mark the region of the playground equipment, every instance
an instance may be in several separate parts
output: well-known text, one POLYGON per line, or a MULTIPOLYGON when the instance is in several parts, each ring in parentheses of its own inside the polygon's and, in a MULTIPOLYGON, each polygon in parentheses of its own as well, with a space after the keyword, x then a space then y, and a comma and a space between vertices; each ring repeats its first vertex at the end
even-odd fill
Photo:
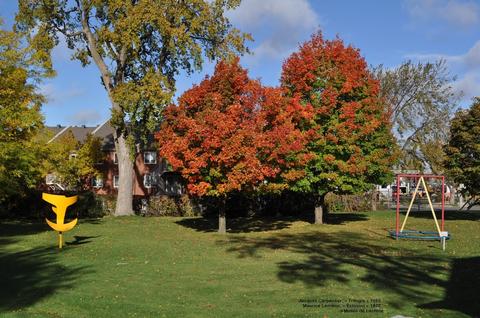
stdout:
POLYGON ((72 221, 68 223, 64 223, 67 207, 73 204, 78 200, 78 196, 67 197, 63 195, 57 195, 53 194, 43 193, 42 195, 42 199, 53 205, 52 209, 56 216, 56 223, 52 222, 46 218, 47 224, 53 229, 58 232, 59 236, 59 248, 61 249, 63 244, 63 240, 62 233, 71 230, 77 223, 78 219, 76 218, 72 221))
POLYGON ((400 228, 400 191, 397 190, 395 194, 397 203, 396 206, 396 226, 394 232, 393 230, 389 231, 390 236, 396 239, 436 240, 439 240, 442 245, 442 249, 445 250, 446 240, 450 239, 450 236, 448 232, 444 230, 445 218, 445 176, 414 174, 398 174, 396 180, 396 189, 400 189, 401 180, 402 178, 413 179, 416 186, 409 204, 405 217, 400 228), (405 230, 405 226, 413 206, 416 196, 426 196, 435 224, 437 231, 409 230, 405 230), (441 180, 441 226, 439 224, 435 211, 425 179, 441 180), (420 190, 420 184, 422 187, 420 190))

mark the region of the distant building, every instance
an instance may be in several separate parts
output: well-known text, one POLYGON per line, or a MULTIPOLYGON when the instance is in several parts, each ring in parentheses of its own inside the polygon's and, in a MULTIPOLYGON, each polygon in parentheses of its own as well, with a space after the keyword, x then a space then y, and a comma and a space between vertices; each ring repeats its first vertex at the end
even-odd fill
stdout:
MULTIPOLYGON (((53 142, 70 131, 78 142, 84 143, 89 134, 102 140, 102 150, 105 154, 105 161, 97 163, 97 168, 101 173, 101 177, 93 177, 89 179, 87 187, 98 194, 116 194, 118 186, 118 171, 117 156, 115 150, 113 133, 115 133, 108 119, 107 121, 95 127, 81 126, 55 126, 45 127, 55 135, 47 142, 53 142)), ((181 177, 178 173, 168 171, 168 164, 165 159, 159 157, 157 150, 152 145, 143 151, 136 153, 133 178, 133 195, 136 197, 143 197, 156 194, 173 195, 180 195, 184 193, 183 183, 181 177)), ((55 184, 55 175, 51 174, 46 177, 46 184, 55 184)), ((151 145, 153 144, 153 138, 149 138, 152 140, 151 145)), ((56 186, 62 187, 61 183, 56 186)))

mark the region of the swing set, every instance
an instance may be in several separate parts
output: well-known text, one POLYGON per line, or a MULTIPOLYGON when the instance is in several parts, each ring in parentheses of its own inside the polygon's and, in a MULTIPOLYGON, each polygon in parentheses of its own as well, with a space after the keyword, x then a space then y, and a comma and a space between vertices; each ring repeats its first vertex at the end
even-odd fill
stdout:
POLYGON ((395 230, 390 230, 389 235, 396 239, 433 240, 439 240, 442 245, 442 249, 445 250, 446 240, 450 239, 450 236, 448 232, 444 230, 445 216, 445 177, 436 175, 408 174, 398 174, 396 180, 396 190, 395 194, 396 198, 396 225, 395 230), (420 197, 424 195, 426 196, 435 224, 437 231, 409 230, 404 230, 413 205, 417 195, 420 197), (414 179, 416 186, 409 204, 405 217, 400 228, 400 187, 402 178, 409 179, 414 179), (441 180, 441 223, 439 224, 425 179, 441 180), (422 189, 420 191, 420 185, 422 185, 422 189))

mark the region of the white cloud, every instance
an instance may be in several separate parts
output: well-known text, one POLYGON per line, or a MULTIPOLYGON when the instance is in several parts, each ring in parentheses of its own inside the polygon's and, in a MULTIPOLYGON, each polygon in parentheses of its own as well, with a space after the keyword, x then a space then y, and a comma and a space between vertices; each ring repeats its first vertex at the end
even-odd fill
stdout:
POLYGON ((416 20, 431 21, 437 20, 449 23, 451 25, 463 27, 470 27, 480 23, 480 5, 472 0, 406 0, 405 5, 408 12, 411 17, 416 20))
POLYGON ((433 61, 437 60, 442 59, 446 60, 450 65, 456 68, 465 68, 469 70, 476 69, 480 69, 480 39, 464 54, 456 55, 450 55, 434 53, 435 54, 425 54, 417 53, 409 54, 405 55, 405 58, 416 60, 425 61, 433 61))
POLYGON ((475 44, 463 57, 467 65, 472 67, 480 67, 480 40, 475 43, 475 44))
POLYGON ((468 104, 471 99, 476 96, 480 96, 480 39, 464 54, 456 55, 434 54, 409 54, 404 57, 421 61, 434 61, 440 59, 444 59, 448 63, 449 69, 454 71, 461 76, 451 85, 457 93, 463 93, 464 99, 462 100, 468 104))
POLYGON ((244 0, 238 8, 228 14, 233 24, 237 26, 243 31, 252 33, 254 36, 264 40, 255 39, 257 44, 253 51, 255 60, 258 61, 264 59, 283 59, 296 48, 298 44, 306 39, 311 34, 319 28, 320 22, 320 18, 312 8, 307 0, 264 0, 260 1, 256 0, 244 0))
POLYGON ((102 118, 99 112, 95 110, 91 109, 83 109, 68 117, 71 122, 72 120, 72 125, 76 125, 97 124, 102 118))
POLYGON ((38 90, 40 94, 44 95, 47 99, 49 103, 64 103, 70 99, 80 96, 85 94, 85 89, 75 85, 72 85, 66 88, 67 89, 60 88, 51 83, 40 84, 38 90))
POLYGON ((480 75, 476 72, 470 72, 465 74, 465 76, 454 82, 452 86, 456 92, 461 92, 465 95, 466 102, 470 101, 472 97, 479 96, 480 98, 480 75))

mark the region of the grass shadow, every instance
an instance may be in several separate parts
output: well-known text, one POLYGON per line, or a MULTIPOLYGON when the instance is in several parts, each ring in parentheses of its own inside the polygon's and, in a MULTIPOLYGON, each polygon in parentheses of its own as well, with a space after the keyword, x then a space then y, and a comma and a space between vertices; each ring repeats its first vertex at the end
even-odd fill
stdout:
MULTIPOLYGON (((310 223, 314 222, 313 215, 302 214, 297 216, 271 217, 247 217, 227 218, 227 232, 232 233, 238 233, 261 232, 280 230, 288 228, 296 221, 301 221, 310 223)), ((218 218, 188 218, 177 221, 176 224, 201 232, 216 232, 218 229, 218 218)), ((327 223, 334 225, 344 225, 349 222, 360 221, 365 221, 369 219, 366 214, 358 213, 328 213, 327 223)))
POLYGON ((44 222, 33 221, 25 220, 2 220, 0 223, 0 237, 19 236, 36 234, 42 232, 48 231, 49 229, 48 225, 44 222))
POLYGON ((74 238, 74 240, 69 242, 66 242, 66 245, 81 245, 90 243, 92 240, 93 239, 100 237, 101 236, 79 236, 75 235, 74 238))
MULTIPOLYGON (((1 249, 0 260, 0 281, 2 285, 0 289, 0 313, 27 308, 44 299, 63 290, 69 289, 74 286, 76 280, 80 277, 91 272, 87 267, 73 266, 64 266, 58 262, 59 252, 51 247, 37 247, 22 251, 13 251, 3 248, 1 249)), ((12 239, 2 239, 0 246, 5 247, 14 242, 12 239)))
POLYGON ((449 280, 446 284, 446 292, 443 300, 420 305, 421 308, 436 309, 447 309, 461 312, 472 317, 480 317, 480 299, 478 289, 480 285, 480 275, 478 271, 480 267, 480 257, 453 259, 449 280))
POLYGON ((369 220, 369 218, 366 214, 360 213, 329 213, 327 216, 327 224, 336 225, 345 225, 345 224, 350 222, 365 221, 369 220))
MULTIPOLYGON (((289 228, 298 218, 289 217, 281 218, 263 217, 265 218, 253 217, 240 217, 236 218, 227 219, 227 231, 230 233, 239 233, 260 232, 278 230, 289 228)), ((176 223, 182 226, 201 232, 214 232, 218 231, 218 218, 189 218, 177 221, 176 223)))
MULTIPOLYGON (((469 221, 476 221, 480 220, 480 211, 466 211, 450 210, 446 210, 444 216, 446 221, 460 220, 469 221)), ((431 210, 427 209, 423 209, 419 211, 412 209, 409 216, 416 218, 432 219, 433 218, 431 210)), ((435 213, 438 219, 441 219, 441 209, 436 208, 435 213)), ((404 215, 406 214, 406 209, 400 212, 404 215)))
POLYGON ((448 260, 439 256, 433 256, 414 251, 389 247, 374 243, 364 235, 342 231, 337 233, 329 234, 318 232, 314 232, 295 234, 281 234, 265 238, 254 238, 238 236, 233 236, 217 243, 225 245, 228 252, 236 253, 239 258, 252 257, 261 257, 262 252, 270 250, 280 254, 282 251, 303 255, 295 260, 286 259, 277 263, 277 276, 280 281, 287 283, 303 283, 307 288, 321 286, 327 286, 328 282, 334 281, 346 284, 354 283, 358 285, 358 281, 368 284, 370 289, 389 294, 393 294, 389 303, 393 308, 402 308, 403 304, 410 303, 421 303, 438 298, 439 291, 431 288, 433 286, 447 287, 447 282, 440 277, 448 275, 448 260))

